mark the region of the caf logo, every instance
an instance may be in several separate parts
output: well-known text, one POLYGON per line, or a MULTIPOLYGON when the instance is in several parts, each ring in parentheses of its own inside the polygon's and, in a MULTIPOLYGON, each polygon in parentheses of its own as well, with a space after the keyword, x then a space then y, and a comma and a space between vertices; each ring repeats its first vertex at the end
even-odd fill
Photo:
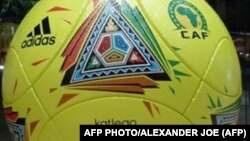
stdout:
POLYGON ((180 30, 181 37, 184 39, 206 39, 208 36, 208 26, 205 18, 200 10, 195 6, 191 3, 187 1, 183 0, 174 0, 169 4, 168 11, 169 15, 171 20, 176 27, 176 30, 180 30), (194 31, 192 32, 185 30, 186 29, 193 29, 194 31))

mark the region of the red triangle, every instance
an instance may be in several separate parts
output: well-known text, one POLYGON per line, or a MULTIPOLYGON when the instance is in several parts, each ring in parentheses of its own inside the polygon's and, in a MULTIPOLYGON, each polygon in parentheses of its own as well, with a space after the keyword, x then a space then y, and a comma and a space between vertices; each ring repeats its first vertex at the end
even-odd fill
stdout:
POLYGON ((28 108, 27 110, 27 114, 28 116, 31 110, 31 108, 28 108))
POLYGON ((67 102, 79 94, 64 94, 61 98, 58 104, 58 107, 62 105, 67 102))
POLYGON ((62 7, 56 6, 47 11, 48 12, 62 11, 69 11, 69 9, 62 7))
POLYGON ((92 0, 95 7, 97 6, 100 1, 101 0, 92 0))
POLYGON ((13 94, 14 96, 17 88, 18 83, 17 78, 14 85, 13 94))
POLYGON ((143 57, 140 52, 135 49, 131 52, 129 59, 128 60, 128 64, 132 64, 130 65, 137 64, 145 64, 146 62, 144 58, 143 57))
POLYGON ((158 107, 154 104, 153 103, 155 110, 156 108, 156 110, 160 115, 160 111, 158 107))
POLYGON ((30 125, 30 134, 31 136, 37 126, 39 122, 39 120, 37 121, 31 122, 30 125))
POLYGON ((150 102, 143 101, 143 102, 147 109, 150 113, 152 117, 154 117, 151 104, 150 103, 150 102))
POLYGON ((49 59, 47 58, 45 59, 43 59, 32 63, 32 66, 35 66, 33 67, 37 66, 41 64, 47 60, 49 59))
POLYGON ((49 93, 52 93, 58 89, 56 88, 51 88, 49 91, 49 93))

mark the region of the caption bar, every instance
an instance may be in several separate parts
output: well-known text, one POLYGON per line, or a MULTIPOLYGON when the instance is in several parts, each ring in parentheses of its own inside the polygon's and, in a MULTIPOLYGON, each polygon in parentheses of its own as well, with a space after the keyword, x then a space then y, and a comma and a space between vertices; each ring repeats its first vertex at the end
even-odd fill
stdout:
POLYGON ((84 137, 103 136, 114 136, 118 137, 129 136, 152 136, 173 137, 209 137, 228 138, 232 138, 246 139, 247 137, 247 126, 216 126, 198 125, 200 126, 192 125, 188 126, 176 125, 177 126, 171 125, 146 125, 124 126, 109 126, 103 125, 105 126, 89 125, 81 125, 80 128, 80 138, 82 141, 84 137))

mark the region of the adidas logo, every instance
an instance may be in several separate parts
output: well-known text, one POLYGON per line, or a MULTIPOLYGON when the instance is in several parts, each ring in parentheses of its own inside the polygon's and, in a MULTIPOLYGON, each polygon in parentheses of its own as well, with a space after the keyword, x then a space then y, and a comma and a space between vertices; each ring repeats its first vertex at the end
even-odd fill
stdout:
POLYGON ((37 24, 39 25, 35 26, 34 31, 30 32, 27 36, 28 39, 23 41, 21 47, 24 48, 36 46, 37 46, 54 45, 56 41, 56 37, 51 35, 51 31, 49 22, 49 18, 47 17, 42 20, 41 24, 37 24))

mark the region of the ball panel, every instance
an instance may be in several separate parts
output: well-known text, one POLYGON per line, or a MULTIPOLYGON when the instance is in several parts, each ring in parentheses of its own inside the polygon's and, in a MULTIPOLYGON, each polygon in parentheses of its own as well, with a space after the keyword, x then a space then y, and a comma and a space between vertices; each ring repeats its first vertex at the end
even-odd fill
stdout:
POLYGON ((198 124, 237 124, 239 119, 239 115, 240 95, 239 97, 240 92, 237 93, 239 94, 235 97, 230 97, 223 95, 205 83, 203 81, 198 91, 191 104, 188 108, 184 115, 193 123, 198 124))
POLYGON ((38 135, 38 137, 37 141, 65 141, 58 132, 57 126, 56 128, 53 124, 53 123, 50 122, 47 124, 46 125, 40 133, 40 135, 38 135))
POLYGON ((77 1, 73 3, 69 1, 59 1, 55 2, 49 1, 42 1, 38 3, 35 6, 24 19, 16 33, 11 46, 14 47, 17 53, 21 60, 24 69, 29 72, 28 77, 31 82, 35 82, 48 66, 53 61, 55 56, 59 53, 58 51, 68 43, 70 38, 68 38, 75 27, 79 20, 79 17, 85 19, 89 14, 88 10, 84 11, 79 9, 88 9, 93 10, 88 7, 93 7, 89 0, 84 1, 77 1), (25 22, 27 21, 33 21, 31 22, 25 22))
POLYGON ((53 121, 59 132, 66 141, 75 140, 79 140, 79 123, 83 124, 106 125, 124 125, 147 124, 174 124, 172 123, 178 124, 183 117, 177 112, 171 108, 154 102, 136 98, 116 97, 111 97, 109 98, 102 98, 88 101, 77 104, 69 107, 53 118, 53 121))
POLYGON ((3 78, 2 90, 3 94, 3 98, 4 102, 9 104, 15 101, 19 98, 23 96, 24 93, 31 85, 29 81, 22 65, 19 64, 21 64, 20 59, 17 55, 16 51, 15 50, 11 48, 12 49, 9 49, 5 64, 5 68, 3 78))
POLYGON ((236 53, 236 49, 235 49, 232 41, 226 38, 226 39, 221 40, 221 41, 218 45, 218 47, 212 59, 211 58, 212 61, 210 65, 204 78, 204 81, 216 90, 218 90, 220 93, 225 95, 234 97, 240 95, 241 87, 241 72, 239 64, 238 57, 236 53))
POLYGON ((9 127, 9 129, 13 136, 19 139, 20 140, 36 140, 46 123, 48 122, 49 118, 43 108, 43 107, 37 98, 36 99, 35 93, 33 89, 29 89, 20 99, 14 102, 16 103, 8 104, 4 103, 5 114, 9 127))
MULTIPOLYGON (((224 31, 225 27, 221 22, 216 14, 202 1, 161 1, 162 4, 159 4, 153 1, 141 2, 140 6, 146 19, 151 26, 155 35, 159 35, 164 41, 168 46, 161 46, 163 50, 167 47, 171 49, 182 62, 196 74, 200 77, 203 77, 205 70, 206 70, 216 48, 218 43, 223 37, 227 37, 228 33, 224 31), (180 8, 185 8, 186 10, 190 10, 190 15, 197 15, 189 20, 180 21, 182 20, 178 18, 178 9, 182 9, 180 8), (185 26, 186 22, 190 24, 191 21, 196 21, 197 25, 192 26, 194 27, 185 26), (147 7, 158 7, 152 10, 147 7), (179 49, 176 52, 175 48, 179 49), (202 10, 204 9, 210 9, 208 10, 202 10)), ((181 15, 182 17, 187 18, 187 15, 181 15)))
POLYGON ((184 117, 185 118, 182 117, 179 123, 179 125, 190 125, 195 124, 190 121, 188 120, 190 119, 188 119, 184 117))

